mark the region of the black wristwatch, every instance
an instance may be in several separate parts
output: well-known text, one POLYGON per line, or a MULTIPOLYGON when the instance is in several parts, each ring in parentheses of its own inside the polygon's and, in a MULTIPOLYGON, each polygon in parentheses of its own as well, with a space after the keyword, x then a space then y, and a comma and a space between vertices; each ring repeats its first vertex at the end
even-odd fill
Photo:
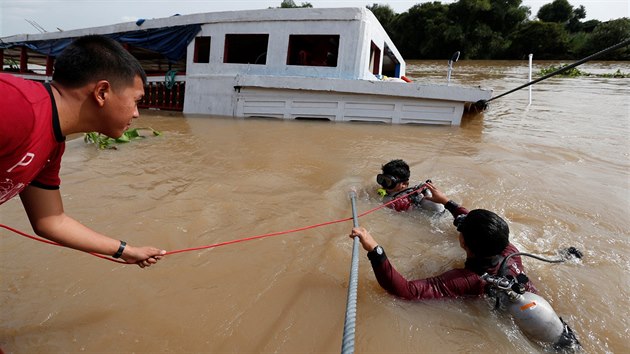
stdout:
POLYGON ((379 264, 387 258, 383 249, 380 245, 377 245, 373 250, 368 252, 367 255, 368 259, 374 264, 379 264))
POLYGON ((126 242, 121 240, 120 243, 119 247, 117 251, 112 257, 117 259, 121 257, 126 246, 126 242))

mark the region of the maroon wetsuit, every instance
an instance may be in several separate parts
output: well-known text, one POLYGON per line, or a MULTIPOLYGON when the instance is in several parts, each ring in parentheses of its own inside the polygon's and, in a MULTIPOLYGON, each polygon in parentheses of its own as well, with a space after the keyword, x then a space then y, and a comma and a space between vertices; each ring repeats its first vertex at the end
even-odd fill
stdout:
MULTIPOLYGON (((504 257, 519 250, 510 243, 504 250, 501 255, 490 258, 467 258, 464 268, 454 269, 434 277, 409 281, 402 276, 391 264, 384 252, 380 255, 373 251, 368 253, 376 278, 380 285, 390 293, 399 297, 410 300, 414 300, 476 296, 484 295, 486 282, 479 277, 484 273, 493 275, 497 274, 500 264, 504 257)), ((523 271, 520 255, 508 259, 508 274, 515 276, 523 271)), ((449 200, 445 207, 455 218, 459 215, 468 213, 467 209, 449 200)), ((527 291, 537 293, 532 283, 528 282, 526 286, 527 291)))

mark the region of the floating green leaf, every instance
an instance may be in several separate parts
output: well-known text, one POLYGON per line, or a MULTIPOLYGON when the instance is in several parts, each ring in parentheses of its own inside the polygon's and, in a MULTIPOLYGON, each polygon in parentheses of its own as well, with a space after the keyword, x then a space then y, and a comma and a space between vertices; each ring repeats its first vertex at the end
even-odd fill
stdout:
POLYGON ((137 128, 129 129, 123 133, 121 137, 114 139, 102 134, 97 132, 93 132, 85 133, 84 138, 84 142, 88 144, 94 144, 100 149, 117 149, 114 144, 119 143, 127 143, 132 140, 145 138, 146 137, 140 134, 140 130, 147 130, 151 131, 154 136, 160 136, 163 134, 161 132, 149 127, 143 128, 137 128))

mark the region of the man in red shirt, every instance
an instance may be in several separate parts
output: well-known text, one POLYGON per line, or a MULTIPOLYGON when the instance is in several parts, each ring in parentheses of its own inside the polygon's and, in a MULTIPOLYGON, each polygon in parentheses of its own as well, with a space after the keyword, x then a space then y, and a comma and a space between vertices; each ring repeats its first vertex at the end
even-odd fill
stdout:
POLYGON ((139 114, 137 104, 143 97, 146 76, 138 61, 114 40, 100 36, 86 36, 78 39, 68 46, 56 60, 51 84, 43 84, 25 80, 8 74, 0 74, 0 197, 0 205, 19 194, 34 231, 40 236, 75 249, 112 256, 144 268, 156 263, 166 252, 154 247, 135 247, 92 230, 65 214, 59 188, 60 183, 59 172, 61 159, 65 148, 65 137, 70 134, 95 131, 114 138, 120 137, 139 114))

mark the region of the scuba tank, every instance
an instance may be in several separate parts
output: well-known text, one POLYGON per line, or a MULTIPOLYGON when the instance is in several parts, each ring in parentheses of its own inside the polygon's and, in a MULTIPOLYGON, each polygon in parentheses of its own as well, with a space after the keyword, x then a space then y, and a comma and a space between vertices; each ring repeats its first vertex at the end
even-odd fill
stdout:
POLYGON ((504 304, 518 326, 529 338, 537 341, 554 344, 560 340, 564 331, 564 326, 559 317, 548 302, 539 295, 525 291, 523 285, 528 280, 521 278, 522 283, 518 281, 504 277, 492 276, 486 273, 480 277, 494 286, 503 296, 504 304))
MULTIPOLYGON (((506 272, 506 262, 508 258, 517 255, 524 255, 548 262, 561 262, 565 260, 549 260, 536 256, 524 253, 513 253, 504 259, 499 269, 499 275, 484 274, 480 277, 488 283, 487 291, 490 296, 497 297, 497 308, 501 303, 511 315, 514 321, 523 333, 531 339, 540 342, 552 344, 557 349, 569 348, 580 345, 578 340, 569 326, 556 313, 551 306, 543 297, 525 290, 525 285, 529 280, 526 275, 521 273, 515 279, 512 275, 503 276, 506 272)), ((581 252, 571 246, 569 253, 581 259, 581 252)))

